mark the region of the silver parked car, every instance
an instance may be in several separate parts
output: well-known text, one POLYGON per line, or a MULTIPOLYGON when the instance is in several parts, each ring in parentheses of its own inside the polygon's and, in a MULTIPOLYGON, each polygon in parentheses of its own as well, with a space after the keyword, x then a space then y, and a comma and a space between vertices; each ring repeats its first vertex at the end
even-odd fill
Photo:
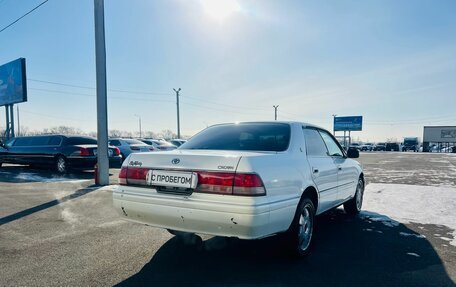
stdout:
POLYGON ((167 141, 169 142, 177 147, 178 147, 185 143, 186 141, 187 143, 187 140, 181 139, 174 139, 167 141))
POLYGON ((123 160, 127 157, 132 153, 143 152, 147 152, 157 150, 151 145, 149 145, 141 141, 134 139, 113 138, 108 140, 109 144, 118 148, 119 148, 121 155, 123 160))
POLYGON ((153 146, 155 149, 163 151, 172 150, 176 149, 178 147, 164 140, 148 139, 141 139, 139 140, 143 142, 146 144, 153 146))

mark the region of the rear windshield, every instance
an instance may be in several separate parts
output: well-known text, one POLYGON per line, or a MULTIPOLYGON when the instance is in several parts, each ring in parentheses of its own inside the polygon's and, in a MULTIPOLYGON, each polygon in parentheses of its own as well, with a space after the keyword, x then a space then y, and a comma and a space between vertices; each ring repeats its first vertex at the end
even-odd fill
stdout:
POLYGON ((242 123, 240 124, 228 124, 213 126, 206 129, 196 135, 178 148, 181 149, 198 149, 221 150, 263 151, 276 151, 274 152, 284 151, 288 148, 290 137, 290 125, 281 123, 242 123))
POLYGON ((87 137, 69 137, 66 142, 68 146, 69 145, 87 145, 92 144, 96 145, 97 144, 97 140, 93 138, 87 137))

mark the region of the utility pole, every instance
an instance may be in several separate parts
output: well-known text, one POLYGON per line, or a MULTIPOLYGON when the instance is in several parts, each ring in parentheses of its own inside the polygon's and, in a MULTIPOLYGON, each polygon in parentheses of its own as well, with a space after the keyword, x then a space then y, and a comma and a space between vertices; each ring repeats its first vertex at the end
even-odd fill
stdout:
POLYGON ((104 17, 104 0, 94 0, 95 45, 96 59, 96 80, 97 102, 97 141, 98 145, 97 149, 98 181, 98 185, 109 185, 109 170, 108 147, 108 134, 107 111, 107 95, 106 72, 106 55, 105 40, 104 17))
POLYGON ((14 105, 12 104, 9 105, 10 109, 10 113, 11 121, 10 125, 11 131, 11 137, 15 138, 14 125, 14 105))
POLYGON ((335 137, 335 119, 337 116, 337 114, 333 114, 332 117, 333 115, 333 134, 335 137))
POLYGON ((180 132, 180 125, 179 104, 179 93, 181 90, 181 88, 178 88, 177 90, 173 88, 174 92, 175 90, 176 96, 177 112, 177 138, 181 139, 180 132))
POLYGON ((136 114, 135 113, 136 118, 137 116, 139 120, 139 137, 142 138, 142 134, 141 123, 141 116, 136 114))
POLYGON ((277 120, 277 110, 279 106, 280 105, 273 105, 273 107, 275 111, 275 120, 277 120))

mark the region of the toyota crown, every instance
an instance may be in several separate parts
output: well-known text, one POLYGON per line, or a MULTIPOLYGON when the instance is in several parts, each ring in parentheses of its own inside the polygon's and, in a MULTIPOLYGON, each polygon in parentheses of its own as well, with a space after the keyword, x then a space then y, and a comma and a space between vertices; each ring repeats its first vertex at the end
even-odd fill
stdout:
POLYGON ((125 219, 167 229, 174 234, 197 233, 246 239, 256 239, 278 234, 284 236, 287 249, 300 256, 307 254, 311 245, 316 215, 342 205, 347 213, 354 215, 361 210, 365 182, 361 165, 348 157, 359 157, 358 149, 349 149, 346 153, 337 141, 328 131, 313 125, 295 122, 276 122, 250 122, 215 125, 203 130, 174 151, 131 154, 124 162, 119 175, 119 185, 113 194, 114 207, 125 219))

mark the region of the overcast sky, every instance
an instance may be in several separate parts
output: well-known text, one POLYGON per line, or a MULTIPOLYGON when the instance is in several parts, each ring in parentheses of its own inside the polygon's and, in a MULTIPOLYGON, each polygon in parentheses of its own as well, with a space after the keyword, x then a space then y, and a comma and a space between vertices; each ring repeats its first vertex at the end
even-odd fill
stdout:
MULTIPOLYGON (((181 88, 181 134, 191 135, 209 125, 222 122, 261 120, 273 120, 274 114, 273 105, 279 105, 278 116, 280 120, 295 120, 314 123, 332 130, 332 115, 363 115, 364 130, 353 134, 361 139, 375 141, 406 136, 422 136, 422 125, 456 125, 456 16, 456 1, 395 1, 336 1, 234 0, 214 6, 216 0, 105 0, 108 88, 114 91, 108 93, 109 129, 138 131, 138 115, 142 117, 143 130, 160 131, 164 129, 176 130, 176 106, 173 88, 181 88)), ((93 0, 51 0, 0 35, 0 65, 22 56, 27 59, 28 102, 21 104, 21 124, 31 129, 40 129, 61 125, 75 126, 85 131, 96 131, 96 121, 95 86, 95 69, 93 0), (45 83, 50 82, 87 87, 81 88, 45 83)), ((0 29, 38 4, 42 0, 0 0, 0 29)), ((4 107, 0 112, 0 125, 4 126, 4 107)))

